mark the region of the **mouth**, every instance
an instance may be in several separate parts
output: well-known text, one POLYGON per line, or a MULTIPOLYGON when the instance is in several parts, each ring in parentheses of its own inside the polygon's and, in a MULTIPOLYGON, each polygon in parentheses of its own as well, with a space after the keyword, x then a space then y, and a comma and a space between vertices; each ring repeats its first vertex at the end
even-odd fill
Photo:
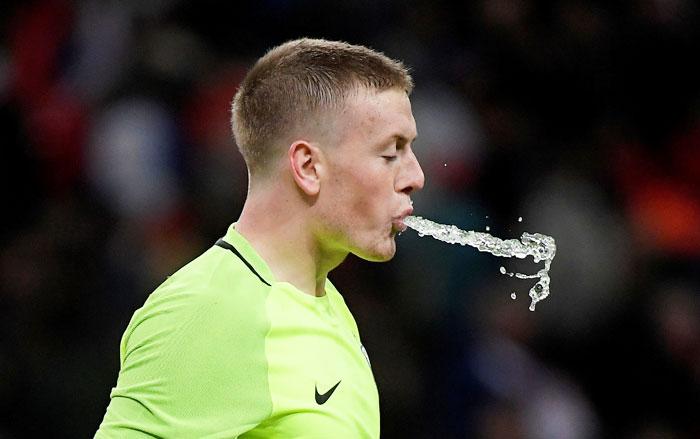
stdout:
POLYGON ((407 227, 404 222, 405 218, 413 213, 413 207, 408 207, 397 216, 392 219, 392 232, 401 232, 406 231, 407 227))

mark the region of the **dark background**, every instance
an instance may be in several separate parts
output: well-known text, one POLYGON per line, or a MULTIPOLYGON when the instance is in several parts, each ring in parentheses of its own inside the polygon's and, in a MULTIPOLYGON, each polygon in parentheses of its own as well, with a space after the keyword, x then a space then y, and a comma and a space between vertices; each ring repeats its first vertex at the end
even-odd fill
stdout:
POLYGON ((39 0, 3 2, 0 12, 0 199, 3 223, 0 235, 0 438, 41 437, 91 437, 101 420, 118 373, 119 341, 131 315, 166 276, 211 245, 239 215, 247 187, 244 164, 229 134, 229 103, 246 68, 270 47, 301 36, 341 39, 379 49, 410 66, 417 85, 412 100, 419 133, 415 148, 426 174, 426 189, 415 196, 416 214, 509 239, 529 230, 554 236, 559 249, 552 266, 551 296, 530 313, 527 293, 533 282, 500 276, 499 267, 534 273, 539 267, 528 261, 503 260, 468 248, 444 244, 408 231, 398 238, 398 254, 391 263, 371 264, 351 258, 331 275, 356 317, 380 388, 383 437, 562 438, 700 438, 700 35, 699 5, 689 0, 585 1, 486 0, 458 3, 434 1, 404 2, 386 0, 347 2, 265 0, 256 2, 39 0))

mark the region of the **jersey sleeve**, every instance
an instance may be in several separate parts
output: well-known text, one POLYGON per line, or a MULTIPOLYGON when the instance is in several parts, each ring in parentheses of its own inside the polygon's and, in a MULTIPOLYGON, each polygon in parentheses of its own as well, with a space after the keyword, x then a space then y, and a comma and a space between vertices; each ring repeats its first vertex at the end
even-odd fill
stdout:
POLYGON ((269 327, 261 300, 238 300, 235 294, 222 294, 208 290, 200 291, 166 284, 154 293, 145 306, 135 313, 122 339, 120 358, 121 366, 117 384, 112 390, 106 414, 95 438, 184 437, 236 437, 253 428, 269 416, 272 410, 265 353, 265 336, 269 327))

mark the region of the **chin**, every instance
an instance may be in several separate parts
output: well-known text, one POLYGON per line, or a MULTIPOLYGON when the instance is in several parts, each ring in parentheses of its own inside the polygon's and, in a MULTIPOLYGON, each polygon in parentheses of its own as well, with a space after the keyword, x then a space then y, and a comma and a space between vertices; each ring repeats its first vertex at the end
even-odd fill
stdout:
POLYGON ((353 253, 358 257, 364 260, 372 262, 386 262, 392 259, 396 252, 396 246, 395 241, 391 237, 390 242, 380 247, 376 247, 369 249, 362 249, 359 251, 353 253))

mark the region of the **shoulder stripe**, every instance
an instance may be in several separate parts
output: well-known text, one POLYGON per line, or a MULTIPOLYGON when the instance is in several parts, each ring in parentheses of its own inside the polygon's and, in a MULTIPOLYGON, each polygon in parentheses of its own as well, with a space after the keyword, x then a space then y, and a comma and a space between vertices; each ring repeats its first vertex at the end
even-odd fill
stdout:
POLYGON ((252 273, 256 275, 260 280, 260 281, 269 286, 272 285, 266 281, 254 268, 240 253, 234 246, 225 241, 222 238, 217 241, 215 245, 230 251, 236 255, 249 269, 252 273))

